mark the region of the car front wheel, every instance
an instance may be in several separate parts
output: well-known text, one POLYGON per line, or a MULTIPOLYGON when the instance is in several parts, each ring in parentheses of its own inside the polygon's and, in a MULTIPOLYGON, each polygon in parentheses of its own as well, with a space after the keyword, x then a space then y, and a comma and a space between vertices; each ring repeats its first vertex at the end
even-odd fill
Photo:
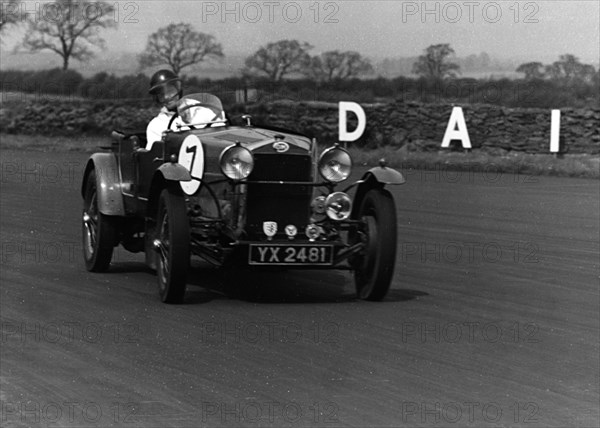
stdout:
POLYGON ((165 188, 161 193, 158 204, 157 227, 157 233, 153 245, 159 256, 157 266, 159 294, 162 301, 166 303, 182 303, 185 294, 190 255, 190 239, 189 224, 184 197, 180 194, 165 188))
POLYGON ((395 263, 397 234, 396 229, 396 213, 394 201, 390 193, 384 189, 371 189, 365 195, 360 204, 357 218, 362 221, 362 226, 356 237, 364 243, 364 249, 352 262, 354 269, 355 283, 358 297, 362 299, 376 301, 382 300, 388 292, 392 279, 395 263))

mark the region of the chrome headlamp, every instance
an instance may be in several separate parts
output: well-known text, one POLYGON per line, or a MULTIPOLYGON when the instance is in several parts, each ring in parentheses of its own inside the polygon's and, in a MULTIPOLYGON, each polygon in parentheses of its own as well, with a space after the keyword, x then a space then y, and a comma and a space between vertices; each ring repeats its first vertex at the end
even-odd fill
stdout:
POLYGON ((247 178, 252 172, 254 165, 254 159, 250 151, 240 145, 236 144, 228 147, 221 153, 219 162, 221 170, 225 176, 233 180, 242 180, 247 178))
POLYGON ((350 215, 352 210, 352 202, 350 198, 346 193, 340 192, 334 192, 327 197, 325 201, 325 205, 326 211, 327 216, 333 220, 343 220, 347 219, 350 215))
POLYGON ((318 162, 318 170, 322 177, 331 182, 336 183, 343 181, 351 174, 352 162, 350 155, 346 150, 336 146, 334 146, 325 150, 321 155, 318 162))

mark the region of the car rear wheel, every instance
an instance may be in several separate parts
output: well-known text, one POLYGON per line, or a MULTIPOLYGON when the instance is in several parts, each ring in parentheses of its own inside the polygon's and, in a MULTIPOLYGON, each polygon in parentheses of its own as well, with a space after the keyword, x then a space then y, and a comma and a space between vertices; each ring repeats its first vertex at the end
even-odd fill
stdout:
POLYGON ((159 256, 157 266, 159 294, 162 301, 166 303, 182 303, 185 294, 190 255, 190 233, 185 201, 183 195, 169 189, 165 189, 161 192, 158 204, 157 227, 157 234, 153 244, 159 256))
POLYGON ((96 174, 94 169, 88 175, 85 188, 82 218, 83 254, 87 271, 95 272, 103 272, 107 270, 111 261, 114 248, 117 242, 117 229, 115 219, 100 212, 98 206, 98 195, 96 183, 96 174))
POLYGON ((371 189, 365 195, 360 204, 357 218, 362 221, 362 227, 355 238, 364 243, 364 250, 352 259, 357 294, 360 299, 376 301, 382 300, 388 292, 392 278, 395 264, 397 235, 396 228, 396 213, 394 201, 390 193, 383 189, 371 189))

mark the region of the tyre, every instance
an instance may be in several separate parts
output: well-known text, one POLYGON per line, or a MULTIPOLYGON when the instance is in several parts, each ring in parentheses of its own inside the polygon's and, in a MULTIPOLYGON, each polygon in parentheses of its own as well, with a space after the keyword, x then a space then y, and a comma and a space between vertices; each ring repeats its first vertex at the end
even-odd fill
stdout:
POLYGON ((190 229, 184 196, 174 190, 164 189, 160 195, 158 205, 156 229, 156 237, 154 241, 154 247, 158 253, 157 269, 159 294, 161 300, 166 303, 182 303, 185 294, 190 255, 190 229))
POLYGON ((92 169, 87 178, 84 196, 84 201, 82 217, 83 255, 87 271, 95 272, 103 272, 107 270, 111 261, 114 248, 117 243, 118 232, 116 224, 116 219, 101 213, 98 208, 98 197, 96 181, 96 171, 92 169))
POLYGON ((388 292, 391 282, 395 265, 397 236, 396 213, 394 201, 390 193, 383 189, 371 189, 364 196, 359 206, 357 219, 362 221, 362 226, 352 239, 362 241, 364 245, 364 250, 352 259, 357 296, 361 299, 375 301, 382 300, 388 292))

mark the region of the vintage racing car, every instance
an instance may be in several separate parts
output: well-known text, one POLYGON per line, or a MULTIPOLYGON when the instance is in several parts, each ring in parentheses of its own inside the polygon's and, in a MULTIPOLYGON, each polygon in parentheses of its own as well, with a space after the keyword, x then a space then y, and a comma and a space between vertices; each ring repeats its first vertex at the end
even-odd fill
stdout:
POLYGON ((180 123, 178 130, 164 132, 161 141, 146 149, 145 133, 113 132, 111 147, 90 157, 85 168, 81 191, 84 200, 82 217, 83 251, 86 268, 94 272, 107 271, 116 245, 120 244, 130 252, 145 252, 146 263, 157 272, 159 295, 164 303, 181 303, 184 298, 192 254, 220 267, 236 266, 266 269, 274 267, 353 270, 358 298, 381 301, 389 290, 395 263, 397 233, 395 202, 384 186, 402 184, 405 180, 401 174, 382 163, 364 174, 361 179, 336 191, 336 186, 348 179, 352 168, 351 156, 337 143, 319 153, 316 141, 295 132, 253 125, 249 116, 243 116, 246 126, 234 126, 225 118, 221 101, 211 94, 191 94, 180 99, 177 112, 180 123), (215 120, 198 122, 200 111, 212 110, 215 120))

